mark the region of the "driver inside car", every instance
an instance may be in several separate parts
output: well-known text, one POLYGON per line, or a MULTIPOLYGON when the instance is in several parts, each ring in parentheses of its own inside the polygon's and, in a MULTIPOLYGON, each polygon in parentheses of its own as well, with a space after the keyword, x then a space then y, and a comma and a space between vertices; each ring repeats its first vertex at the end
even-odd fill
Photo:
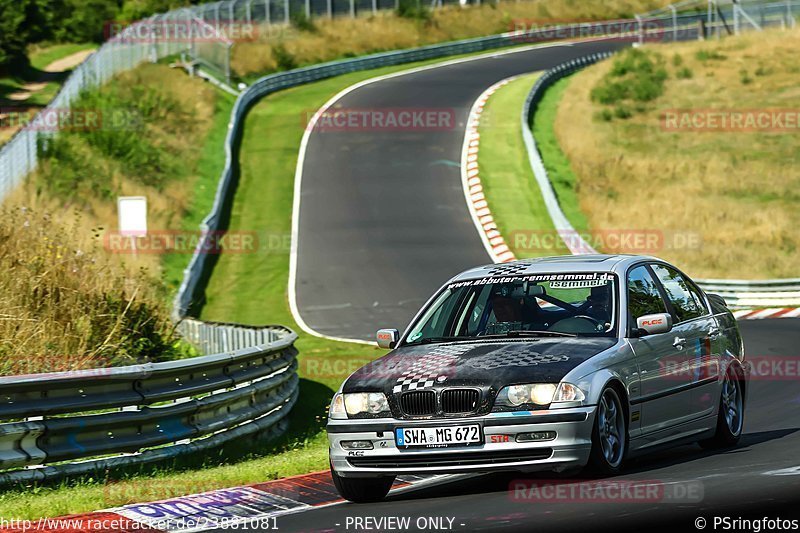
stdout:
POLYGON ((534 297, 526 296, 523 284, 503 284, 496 288, 491 295, 491 306, 496 322, 488 326, 487 330, 497 329, 497 324, 504 324, 506 330, 529 329, 530 325, 535 323, 540 309, 534 297))
POLYGON ((592 287, 590 294, 587 298, 583 313, 605 324, 611 320, 611 312, 610 308, 611 296, 611 284, 605 284, 597 287, 592 287))

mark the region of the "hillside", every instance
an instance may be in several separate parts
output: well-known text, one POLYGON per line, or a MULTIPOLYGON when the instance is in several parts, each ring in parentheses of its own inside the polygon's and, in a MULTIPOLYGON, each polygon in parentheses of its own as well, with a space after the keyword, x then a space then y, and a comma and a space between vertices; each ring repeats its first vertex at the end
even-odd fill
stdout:
POLYGON ((579 204, 593 232, 624 230, 655 231, 663 236, 663 245, 653 253, 678 264, 697 277, 759 278, 796 277, 800 256, 800 173, 797 146, 800 58, 796 52, 800 39, 799 31, 775 31, 713 41, 642 47, 580 72, 569 80, 555 118, 555 134, 575 173, 579 204))

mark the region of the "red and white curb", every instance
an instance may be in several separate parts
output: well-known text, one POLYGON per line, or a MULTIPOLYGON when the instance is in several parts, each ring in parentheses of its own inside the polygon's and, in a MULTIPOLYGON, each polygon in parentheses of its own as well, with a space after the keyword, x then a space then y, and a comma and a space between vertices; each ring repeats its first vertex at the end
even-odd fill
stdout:
POLYGON ((732 312, 737 320, 751 320, 766 319, 789 318, 800 318, 800 308, 793 308, 771 308, 754 310, 750 309, 739 310, 732 312))
POLYGON ((497 90, 518 77, 514 76, 500 81, 484 91, 474 103, 469 113, 462 153, 462 160, 461 169, 464 192, 473 221, 490 256, 495 263, 502 263, 516 260, 514 253, 510 250, 503 237, 498 230, 485 197, 479 175, 478 156, 480 141, 479 127, 482 113, 488 100, 497 90))
MULTIPOLYGON (((280 516, 345 502, 336 492, 329 470, 246 486, 214 490, 202 493, 137 504, 132 504, 97 512, 54 518, 20 521, 6 519, 0 522, 0 533, 53 532, 64 533, 115 532, 135 532, 156 533, 179 531, 185 533, 214 529, 235 528, 244 524, 261 525, 265 529, 278 529, 280 516)), ((468 476, 426 476, 404 475, 398 477, 390 494, 398 494, 410 489, 454 481, 468 476)), ((113 491, 112 483, 108 490, 113 491)))

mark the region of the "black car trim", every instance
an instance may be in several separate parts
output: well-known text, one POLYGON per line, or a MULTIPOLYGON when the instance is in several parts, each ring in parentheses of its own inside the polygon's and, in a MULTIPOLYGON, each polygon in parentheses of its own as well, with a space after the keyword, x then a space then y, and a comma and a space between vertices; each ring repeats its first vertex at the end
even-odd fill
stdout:
POLYGON ((428 454, 421 452, 407 452, 400 455, 380 456, 348 457, 347 461, 354 467, 388 469, 407 468, 442 468, 460 466, 468 466, 502 464, 511 464, 525 462, 546 460, 553 456, 553 448, 534 448, 532 449, 514 450, 502 452, 493 451, 432 453, 428 454))
MULTIPOLYGON (((588 414, 584 412, 576 413, 550 413, 541 415, 527 416, 520 415, 474 419, 474 423, 478 423, 486 427, 557 423, 582 422, 587 419, 588 414)), ((360 424, 334 425, 328 424, 326 428, 329 433, 335 434, 357 432, 388 432, 393 437, 394 428, 402 425, 403 421, 392 420, 394 421, 378 424, 360 424)), ((432 427, 458 425, 462 425, 472 422, 468 417, 455 421, 446 419, 421 421, 417 420, 408 420, 414 427, 432 427)))
POLYGON ((718 376, 714 376, 680 386, 670 390, 652 394, 634 399, 630 401, 630 405, 638 405, 642 403, 659 399, 675 394, 687 391, 719 380, 718 376))

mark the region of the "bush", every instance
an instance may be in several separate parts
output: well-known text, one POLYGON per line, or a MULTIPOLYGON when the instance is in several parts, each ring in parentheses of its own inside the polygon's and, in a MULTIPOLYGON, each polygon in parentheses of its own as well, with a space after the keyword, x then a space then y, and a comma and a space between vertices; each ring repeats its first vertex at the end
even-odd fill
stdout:
MULTIPOLYGON (((627 102, 650 102, 663 94, 665 81, 668 77, 663 58, 660 54, 653 52, 646 52, 640 49, 628 49, 616 58, 610 70, 591 91, 590 96, 592 101, 606 105, 617 105, 627 102)), ((631 112, 630 107, 626 105, 627 112, 631 112)))
POLYGON ((305 31, 311 33, 315 33, 317 29, 312 19, 308 16, 307 16, 305 11, 297 11, 291 14, 290 21, 292 26, 301 31, 305 31))
POLYGON ((678 79, 690 79, 693 77, 693 73, 691 69, 688 67, 683 67, 677 71, 676 75, 678 79))
POLYGON ((294 56, 288 51, 283 43, 279 43, 271 48, 279 70, 289 70, 297 68, 298 64, 294 56))
POLYGON ((431 19, 431 13, 422 0, 400 0, 396 12, 397 16, 404 18, 415 19, 415 20, 428 21, 431 19))
POLYGON ((746 69, 741 69, 740 72, 740 80, 743 85, 745 85, 749 84, 753 81, 748 72, 746 69))
POLYGON ((723 60, 728 57, 719 52, 714 50, 698 50, 695 55, 696 59, 704 62, 712 60, 723 60))

